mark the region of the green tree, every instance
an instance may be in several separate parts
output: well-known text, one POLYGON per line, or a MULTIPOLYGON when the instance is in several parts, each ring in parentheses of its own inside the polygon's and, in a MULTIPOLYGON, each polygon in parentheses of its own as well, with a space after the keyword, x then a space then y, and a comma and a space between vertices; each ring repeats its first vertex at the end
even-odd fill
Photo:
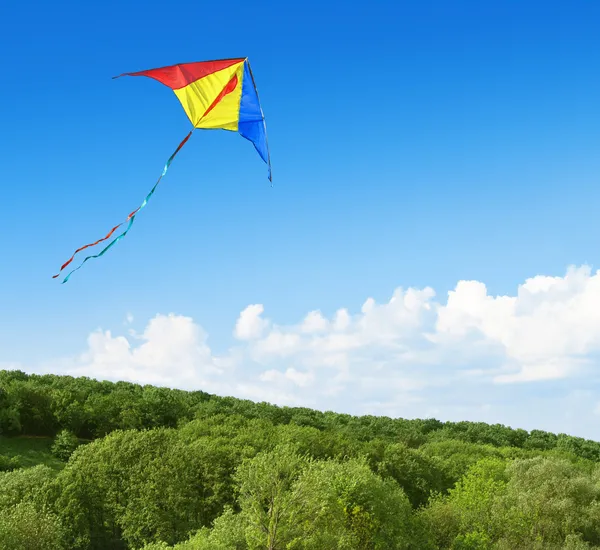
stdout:
POLYGON ((17 397, 14 392, 11 391, 11 387, 9 383, 5 382, 2 384, 0 379, 0 434, 13 435, 21 432, 21 426, 19 410, 17 397))
POLYGON ((19 457, 9 457, 4 455, 0 455, 0 472, 12 471, 19 468, 21 464, 19 457))
POLYGON ((462 534, 457 536, 452 545, 452 550, 490 550, 493 548, 491 540, 488 534, 477 531, 473 531, 464 535, 462 534))
POLYGON ((600 488, 594 475, 566 460, 554 458, 536 457, 536 458, 516 461, 510 465, 507 471, 510 479, 507 485, 506 508, 511 511, 505 537, 513 544, 522 544, 539 542, 549 547, 553 545, 563 545, 570 535, 581 536, 583 541, 600 546, 600 488))
MULTIPOLYGON (((234 513, 231 507, 227 507, 222 515, 216 519, 212 529, 204 528, 194 535, 188 540, 177 544, 174 548, 177 550, 248 550, 249 547, 246 539, 244 518, 239 514, 234 513)), ((151 550, 149 547, 143 550, 151 550)))
POLYGON ((36 383, 35 380, 30 379, 25 382, 13 382, 10 388, 10 392, 14 394, 18 406, 19 414, 19 419, 22 434, 33 435, 53 436, 57 428, 57 423, 52 411, 52 391, 50 387, 36 383))
POLYGON ((242 464, 238 469, 234 477, 239 486, 238 502, 248 525, 246 532, 250 548, 263 548, 267 550, 276 550, 301 537, 303 506, 307 497, 307 486, 297 481, 311 460, 299 454, 290 446, 281 446, 270 452, 259 453, 256 457, 242 464))
MULTIPOLYGON (((384 480, 370 469, 365 459, 356 458, 343 461, 330 460, 315 462, 306 473, 304 483, 319 489, 308 492, 312 499, 307 509, 311 511, 308 521, 317 514, 321 514, 323 531, 330 530, 331 536, 327 542, 358 550, 397 550, 411 548, 416 534, 412 520, 412 510, 410 502, 402 488, 393 480, 384 480)), ((319 547, 318 542, 322 534, 316 529, 310 532, 314 542, 313 546, 307 543, 306 550, 319 547)))
POLYGON ((441 491, 447 484, 446 475, 442 468, 442 462, 436 457, 430 457, 417 450, 409 448, 405 443, 395 443, 386 446, 380 462, 376 465, 376 469, 382 477, 394 479, 405 491, 413 507, 417 508, 426 504, 431 493, 441 491))
POLYGON ((33 467, 24 469, 17 469, 12 471, 0 473, 0 511, 11 507, 22 502, 29 502, 41 507, 47 501, 47 496, 56 477, 56 472, 49 467, 44 465, 38 465, 33 467))
POLYGON ((37 508, 30 502, 23 502, 0 511, 0 547, 4 550, 68 550, 65 531, 57 516, 47 510, 41 510, 37 508))
POLYGON ((87 394, 83 388, 83 384, 78 380, 68 379, 64 381, 69 383, 67 388, 57 388, 52 393, 51 409, 57 425, 72 432, 77 435, 89 435, 84 433, 84 427, 87 421, 86 412, 84 405, 87 394))
POLYGON ((450 488, 468 472, 470 468, 480 460, 489 457, 503 458, 504 454, 501 449, 496 448, 491 445, 484 445, 449 439, 424 444, 419 450, 426 456, 436 460, 436 463, 443 473, 444 487, 444 491, 450 488))
POLYGON ((317 461, 300 454, 291 446, 280 446, 270 452, 264 452, 240 466, 235 477, 239 485, 238 501, 241 511, 238 519, 242 524, 249 550, 275 550, 282 549, 310 550, 316 548, 323 550, 396 550, 409 548, 416 534, 411 519, 411 505, 403 490, 392 480, 384 480, 372 471, 364 459, 317 461))
POLYGON ((80 444, 79 440, 74 433, 66 429, 62 429, 57 435, 52 446, 51 451, 56 457, 64 461, 67 461, 75 450, 80 444))
POLYGON ((469 548, 464 545, 485 544, 481 541, 496 541, 503 536, 506 524, 504 500, 507 490, 506 462, 498 458, 484 458, 470 467, 467 473, 445 497, 439 494, 432 498, 427 508, 420 512, 420 519, 424 522, 432 544, 437 548, 469 548))
POLYGON ((57 508, 72 531, 76 548, 104 549, 121 548, 126 544, 135 548, 151 542, 164 542, 173 544, 188 538, 189 533, 208 525, 223 512, 224 506, 234 501, 232 474, 243 452, 231 439, 206 437, 192 438, 178 430, 159 428, 142 432, 132 431, 116 431, 105 437, 77 449, 56 481, 60 487, 57 508))

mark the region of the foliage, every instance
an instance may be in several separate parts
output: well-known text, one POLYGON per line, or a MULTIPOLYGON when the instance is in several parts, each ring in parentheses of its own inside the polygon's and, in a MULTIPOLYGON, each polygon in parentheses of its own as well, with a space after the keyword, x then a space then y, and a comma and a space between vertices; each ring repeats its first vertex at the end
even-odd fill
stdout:
POLYGON ((80 444, 79 440, 71 431, 64 429, 57 434, 51 449, 52 454, 61 460, 67 461, 71 455, 80 444))
POLYGON ((434 419, 412 420, 322 412, 300 407, 283 407, 196 392, 53 375, 28 375, 19 371, 0 371, 0 534, 0 548, 98 550, 412 550, 600 549, 600 443, 570 436, 471 422, 441 422, 434 419))
POLYGON ((32 503, 23 502, 4 510, 0 514, 0 547, 4 550, 67 550, 65 532, 56 515, 46 510, 39 510, 32 503))
POLYGON ((21 462, 19 457, 9 457, 4 455, 0 455, 0 472, 9 471, 13 471, 21 466, 21 462))
POLYGON ((393 443, 386 446, 380 461, 376 466, 377 472, 385 478, 392 478, 404 489, 413 507, 417 508, 426 504, 432 492, 439 492, 450 485, 449 477, 444 468, 446 464, 436 456, 429 456, 419 450, 409 448, 405 443, 393 443))
POLYGON ((66 429, 83 439, 102 437, 118 429, 139 429, 161 427, 176 427, 195 418, 204 419, 219 415, 237 415, 245 418, 265 420, 276 426, 310 427, 320 432, 333 433, 341 440, 350 440, 355 444, 379 440, 389 443, 401 442, 411 448, 418 448, 428 443, 453 441, 499 448, 521 449, 527 451, 547 451, 558 449, 589 460, 600 461, 600 443, 562 434, 553 434, 538 430, 526 431, 497 424, 493 425, 477 422, 443 422, 433 419, 406 420, 366 415, 358 417, 330 412, 322 412, 300 407, 279 407, 269 404, 212 395, 199 391, 189 392, 123 382, 96 381, 85 377, 28 374, 17 370, 0 370, 0 434, 8 435, 53 436, 66 429))
POLYGON ((528 548, 597 547, 600 543, 600 486, 597 482, 597 468, 591 471, 564 459, 539 456, 531 459, 522 459, 509 462, 494 458, 487 458, 477 462, 446 496, 438 496, 431 500, 428 507, 420 513, 427 526, 433 542, 439 548, 471 548, 467 544, 477 544, 484 548, 528 548))
POLYGON ((31 502, 40 506, 44 505, 49 491, 56 477, 56 471, 47 466, 43 465, 39 465, 31 468, 19 469, 13 471, 0 473, 0 512, 22 502, 31 502))
POLYGON ((64 466, 64 463, 52 454, 51 449, 53 442, 51 438, 35 436, 22 436, 12 437, 0 436, 0 453, 9 460, 13 460, 12 464, 18 462, 18 466, 23 467, 31 467, 39 464, 43 464, 58 470, 64 466))

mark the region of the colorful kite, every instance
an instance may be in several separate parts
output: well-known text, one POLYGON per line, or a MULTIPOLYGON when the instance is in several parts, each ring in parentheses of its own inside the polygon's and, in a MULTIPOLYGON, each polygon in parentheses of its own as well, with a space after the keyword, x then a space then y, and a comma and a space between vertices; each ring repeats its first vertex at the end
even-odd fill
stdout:
POLYGON ((247 58, 238 58, 180 64, 137 72, 122 74, 114 78, 125 76, 145 76, 155 79, 173 90, 184 109, 193 127, 168 160, 158 180, 140 206, 129 215, 126 220, 111 229, 105 237, 77 249, 69 260, 63 264, 55 278, 72 262, 77 253, 109 239, 119 227, 127 223, 126 229, 112 241, 98 254, 86 257, 77 268, 71 271, 61 283, 66 283, 72 274, 79 269, 90 259, 100 257, 127 234, 133 223, 138 212, 144 208, 168 169, 175 156, 188 140, 195 129, 221 129, 237 132, 253 143, 258 153, 268 166, 268 178, 272 181, 270 156, 268 148, 265 119, 260 104, 253 76, 247 58))

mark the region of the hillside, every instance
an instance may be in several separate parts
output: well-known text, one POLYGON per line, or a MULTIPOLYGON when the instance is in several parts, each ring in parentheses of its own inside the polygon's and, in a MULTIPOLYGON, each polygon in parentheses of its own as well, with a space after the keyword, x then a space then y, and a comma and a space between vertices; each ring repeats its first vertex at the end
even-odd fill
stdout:
POLYGON ((19 371, 0 371, 0 494, 0 547, 4 549, 176 549, 181 550, 369 549, 600 548, 600 443, 566 435, 469 422, 449 423, 433 419, 409 420, 370 416, 356 416, 273 405, 180 390, 51 375, 28 375, 19 371))

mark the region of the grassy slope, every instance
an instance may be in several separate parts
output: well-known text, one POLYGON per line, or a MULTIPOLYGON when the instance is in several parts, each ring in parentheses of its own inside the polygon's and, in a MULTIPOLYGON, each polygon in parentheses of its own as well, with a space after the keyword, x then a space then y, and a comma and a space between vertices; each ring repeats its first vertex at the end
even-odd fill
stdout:
POLYGON ((12 437, 11 438, 0 436, 0 455, 4 455, 10 457, 18 457, 20 461, 21 466, 26 467, 34 466, 38 464, 44 464, 55 469, 61 469, 65 464, 52 455, 50 450, 53 442, 53 438, 45 437, 30 437, 26 436, 12 437))

